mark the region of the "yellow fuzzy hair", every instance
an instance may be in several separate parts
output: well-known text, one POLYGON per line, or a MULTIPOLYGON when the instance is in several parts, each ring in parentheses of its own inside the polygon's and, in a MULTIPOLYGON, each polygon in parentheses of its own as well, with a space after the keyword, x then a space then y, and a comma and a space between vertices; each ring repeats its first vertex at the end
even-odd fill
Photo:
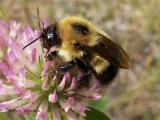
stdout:
POLYGON ((106 70, 109 65, 110 65, 108 61, 101 57, 97 54, 94 54, 91 61, 90 60, 90 64, 95 71, 99 74, 101 73, 105 70, 106 70))
POLYGON ((97 40, 99 36, 97 35, 97 31, 98 33, 100 32, 105 35, 105 33, 104 32, 99 30, 97 27, 87 20, 80 17, 72 16, 68 16, 70 17, 66 17, 60 20, 58 24, 59 28, 59 31, 60 37, 62 40, 62 44, 60 50, 59 48, 59 52, 60 56, 65 57, 63 58, 67 61, 69 61, 77 57, 79 57, 83 56, 83 52, 81 51, 76 50, 73 45, 78 42, 84 44, 88 44, 86 45, 92 46, 96 44, 97 44, 98 41, 97 40), (87 26, 89 30, 89 34, 84 36, 79 34, 72 28, 72 24, 78 24, 82 25, 87 26))

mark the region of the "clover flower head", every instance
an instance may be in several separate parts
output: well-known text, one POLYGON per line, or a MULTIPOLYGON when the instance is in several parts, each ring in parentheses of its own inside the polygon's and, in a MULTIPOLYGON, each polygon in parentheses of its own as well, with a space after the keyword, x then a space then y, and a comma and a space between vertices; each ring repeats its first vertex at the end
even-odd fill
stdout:
POLYGON ((28 43, 40 35, 40 31, 31 29, 31 27, 27 26, 21 26, 21 24, 15 21, 10 22, 12 23, 7 23, 1 20, 0 21, 0 96, 4 96, 4 98, 7 98, 6 101, 2 101, 0 104, 0 112, 7 112, 10 110, 15 110, 17 114, 29 114, 35 110, 37 111, 35 118, 38 120, 46 120, 48 116, 47 115, 49 112, 54 120, 60 120, 62 114, 69 120, 77 120, 78 117, 84 117, 86 110, 90 110, 87 106, 87 101, 96 100, 100 99, 102 95, 102 88, 98 81, 93 77, 88 87, 84 87, 82 86, 79 90, 77 87, 78 81, 83 74, 79 68, 77 67, 72 71, 67 72, 63 74, 58 74, 54 72, 58 65, 57 61, 46 61, 44 58, 44 54, 41 47, 40 41, 38 41, 33 44, 29 46, 24 50, 21 49, 28 43))

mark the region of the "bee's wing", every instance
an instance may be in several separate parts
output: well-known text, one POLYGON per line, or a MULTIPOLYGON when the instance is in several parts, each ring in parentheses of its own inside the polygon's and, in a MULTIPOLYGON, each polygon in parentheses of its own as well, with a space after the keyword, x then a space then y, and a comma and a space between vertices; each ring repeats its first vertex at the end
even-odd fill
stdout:
POLYGON ((109 61, 111 64, 121 68, 128 69, 129 67, 129 59, 128 55, 119 45, 114 42, 108 37, 106 37, 106 36, 99 33, 98 32, 99 39, 98 37, 97 44, 92 46, 83 45, 82 48, 84 50, 92 52, 96 52, 97 53, 102 57, 109 61))
POLYGON ((109 38, 104 35, 103 35, 99 33, 97 34, 101 37, 98 40, 98 44, 94 46, 93 47, 98 54, 106 59, 112 64, 116 66, 121 68, 128 69, 129 67, 129 57, 127 53, 117 44, 114 42, 109 38))

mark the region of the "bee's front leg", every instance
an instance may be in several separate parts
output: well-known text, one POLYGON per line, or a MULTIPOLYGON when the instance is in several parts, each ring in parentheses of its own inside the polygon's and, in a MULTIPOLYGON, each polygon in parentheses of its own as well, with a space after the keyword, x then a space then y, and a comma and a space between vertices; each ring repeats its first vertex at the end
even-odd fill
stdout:
POLYGON ((68 71, 72 68, 73 68, 73 67, 75 64, 75 62, 73 61, 69 62, 68 64, 61 66, 59 66, 56 70, 56 72, 62 74, 68 71))
POLYGON ((54 58, 58 56, 57 52, 58 53, 57 51, 52 51, 54 52, 50 52, 50 53, 45 55, 46 61, 50 61, 54 59, 54 58))

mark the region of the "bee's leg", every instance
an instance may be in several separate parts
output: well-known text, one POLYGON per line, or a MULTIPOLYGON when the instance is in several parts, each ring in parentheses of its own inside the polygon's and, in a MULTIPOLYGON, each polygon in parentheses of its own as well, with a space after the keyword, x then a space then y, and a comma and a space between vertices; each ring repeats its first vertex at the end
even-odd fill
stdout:
POLYGON ((78 59, 76 61, 77 65, 86 73, 78 80, 77 84, 77 88, 80 89, 82 87, 88 87, 92 77, 92 75, 91 71, 90 66, 85 63, 85 62, 78 59))
POLYGON ((92 68, 88 65, 90 64, 88 64, 84 61, 79 59, 76 59, 75 61, 79 68, 80 68, 85 72, 90 72, 92 68))
POLYGON ((56 70, 57 73, 61 73, 61 74, 66 72, 70 70, 75 64, 75 62, 73 61, 69 62, 68 64, 61 66, 59 66, 56 70))
POLYGON ((54 59, 54 58, 58 56, 57 51, 54 51, 50 53, 45 56, 46 60, 46 61, 50 61, 54 59))

